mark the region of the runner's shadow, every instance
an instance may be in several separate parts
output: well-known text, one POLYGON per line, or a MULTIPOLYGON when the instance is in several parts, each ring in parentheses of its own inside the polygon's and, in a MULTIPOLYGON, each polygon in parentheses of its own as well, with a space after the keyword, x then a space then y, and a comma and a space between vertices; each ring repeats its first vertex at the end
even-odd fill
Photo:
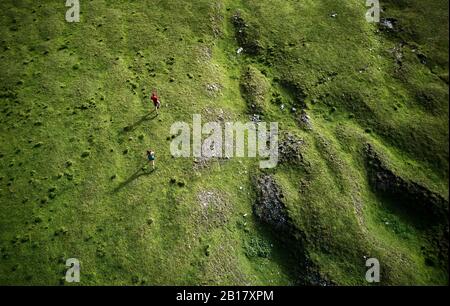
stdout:
POLYGON ((134 123, 123 128, 122 133, 125 133, 133 131, 141 124, 145 121, 154 119, 159 115, 154 111, 152 112, 147 114, 140 119, 134 123))
POLYGON ((144 167, 141 167, 125 181, 119 184, 113 191, 113 193, 116 193, 121 190, 134 181, 143 176, 148 176, 152 174, 155 170, 154 169, 146 170, 141 169, 144 167))

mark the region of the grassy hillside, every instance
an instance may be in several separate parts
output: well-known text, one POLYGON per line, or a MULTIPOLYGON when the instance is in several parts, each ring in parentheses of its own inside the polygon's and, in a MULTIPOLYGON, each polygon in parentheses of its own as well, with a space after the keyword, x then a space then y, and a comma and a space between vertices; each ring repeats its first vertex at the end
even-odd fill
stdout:
POLYGON ((66 23, 64 1, 3 0, 0 5, 0 284, 59 285, 64 283, 66 258, 78 258, 81 262, 81 285, 301 285, 308 284, 367 285, 365 258, 376 257, 381 262, 381 285, 448 285, 448 2, 383 0, 382 24, 367 23, 364 17, 367 9, 363 0, 334 1, 330 0, 217 0, 81 1, 81 22, 66 23), (280 164, 273 170, 260 170, 258 160, 245 158, 219 159, 172 158, 170 151, 170 126, 177 121, 192 123, 192 114, 201 114, 203 121, 248 121, 256 113, 263 121, 279 123, 282 152, 280 164), (278 203, 289 222, 285 229, 279 230, 270 220, 253 212, 264 202, 278 203), (159 116, 152 112, 149 96, 156 87, 163 103, 159 116), (157 152, 156 171, 146 165, 145 150, 151 148, 157 152), (276 191, 273 198, 267 198, 265 190, 276 191))

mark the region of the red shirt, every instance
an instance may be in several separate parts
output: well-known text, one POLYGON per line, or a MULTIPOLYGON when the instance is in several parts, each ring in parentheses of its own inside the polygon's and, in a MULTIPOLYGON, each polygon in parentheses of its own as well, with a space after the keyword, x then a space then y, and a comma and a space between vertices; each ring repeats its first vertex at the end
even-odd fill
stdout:
POLYGON ((151 99, 155 105, 158 103, 159 99, 157 95, 152 95, 151 99))

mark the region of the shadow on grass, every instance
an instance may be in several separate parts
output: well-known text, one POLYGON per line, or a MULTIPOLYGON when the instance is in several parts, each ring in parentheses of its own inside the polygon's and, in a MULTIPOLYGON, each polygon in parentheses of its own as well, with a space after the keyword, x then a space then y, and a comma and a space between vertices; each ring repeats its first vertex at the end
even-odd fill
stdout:
POLYGON ((148 176, 154 173, 155 170, 154 169, 144 170, 142 169, 146 166, 142 166, 133 174, 125 181, 119 184, 113 191, 113 193, 117 193, 118 192, 127 186, 134 181, 143 176, 148 176))
POLYGON ((257 222, 256 228, 259 233, 269 242, 272 247, 270 252, 269 259, 274 261, 288 278, 289 286, 297 286, 302 285, 301 278, 305 276, 306 272, 303 267, 305 258, 304 260, 303 250, 300 251, 297 242, 288 238, 280 238, 279 233, 272 230, 265 225, 257 222))
POLYGON ((123 128, 122 133, 125 133, 133 131, 141 124, 145 121, 154 119, 159 115, 154 111, 151 112, 145 115, 140 119, 134 123, 123 128))

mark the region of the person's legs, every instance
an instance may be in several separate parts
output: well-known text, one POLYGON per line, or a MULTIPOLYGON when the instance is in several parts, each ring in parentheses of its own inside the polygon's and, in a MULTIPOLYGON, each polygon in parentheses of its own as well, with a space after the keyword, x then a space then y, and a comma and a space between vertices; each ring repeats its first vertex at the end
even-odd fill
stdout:
POLYGON ((152 166, 154 170, 155 168, 155 160, 152 160, 152 166))

